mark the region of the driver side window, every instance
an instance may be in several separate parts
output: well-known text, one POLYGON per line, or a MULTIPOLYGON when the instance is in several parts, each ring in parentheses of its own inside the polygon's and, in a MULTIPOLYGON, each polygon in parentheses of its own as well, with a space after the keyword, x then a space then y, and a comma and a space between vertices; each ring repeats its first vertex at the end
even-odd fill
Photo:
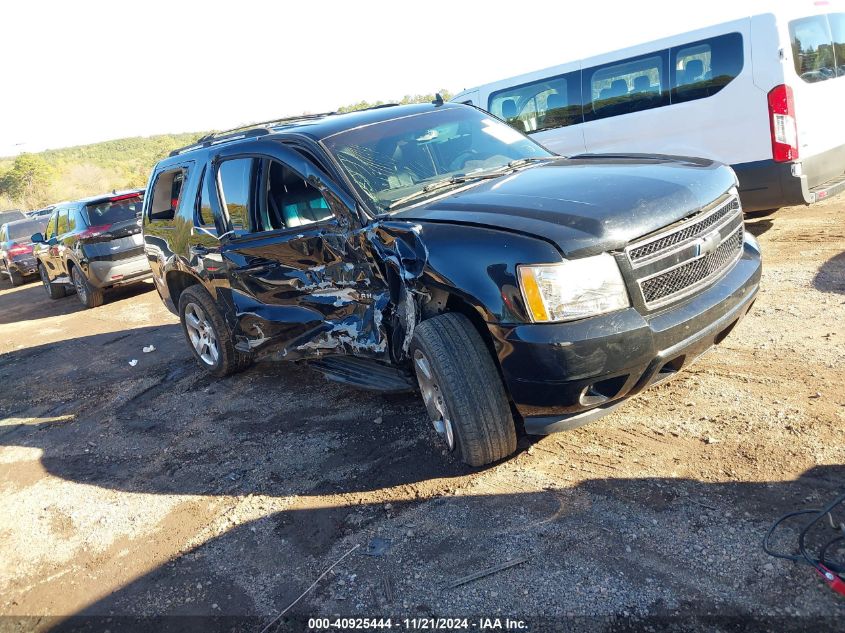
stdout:
POLYGON ((307 183, 299 174, 280 162, 270 159, 265 159, 262 164, 260 180, 260 192, 257 208, 251 223, 253 232, 270 231, 304 226, 324 221, 334 216, 327 202, 318 189, 307 183))
POLYGON ((48 240, 56 235, 57 222, 58 212, 52 214, 45 230, 45 239, 48 240))

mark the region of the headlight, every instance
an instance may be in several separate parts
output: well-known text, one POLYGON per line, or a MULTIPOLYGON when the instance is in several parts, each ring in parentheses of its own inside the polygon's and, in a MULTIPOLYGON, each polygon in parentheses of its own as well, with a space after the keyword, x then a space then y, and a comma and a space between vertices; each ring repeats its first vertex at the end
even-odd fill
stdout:
POLYGON ((605 313, 628 307, 630 303, 627 291, 617 263, 612 255, 605 253, 600 255, 552 264, 528 265, 517 266, 522 294, 532 322, 567 321, 605 313))

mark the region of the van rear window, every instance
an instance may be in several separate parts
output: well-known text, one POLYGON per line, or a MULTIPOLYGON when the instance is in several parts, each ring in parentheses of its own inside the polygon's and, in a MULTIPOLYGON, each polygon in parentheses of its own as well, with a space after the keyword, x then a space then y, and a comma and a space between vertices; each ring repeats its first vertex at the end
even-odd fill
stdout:
POLYGON ((845 13, 835 13, 831 14, 812 16, 789 22, 794 67, 796 72, 803 81, 810 83, 824 81, 845 75, 845 13))

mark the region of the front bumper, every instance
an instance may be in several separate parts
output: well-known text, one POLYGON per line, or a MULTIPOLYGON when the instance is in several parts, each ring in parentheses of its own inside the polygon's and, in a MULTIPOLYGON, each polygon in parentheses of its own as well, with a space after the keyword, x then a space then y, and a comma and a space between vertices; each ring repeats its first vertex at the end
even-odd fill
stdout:
POLYGON ((748 311, 757 293, 762 269, 760 252, 755 239, 747 233, 741 258, 726 274, 708 288, 677 305, 660 312, 644 316, 632 308, 571 323, 504 326, 490 325, 504 378, 515 406, 524 419, 526 431, 532 434, 545 434, 578 426, 607 413, 624 399, 673 375, 726 336, 748 311))
POLYGON ((87 266, 88 280, 99 289, 136 283, 148 278, 152 275, 146 255, 142 255, 126 259, 89 261, 87 266))

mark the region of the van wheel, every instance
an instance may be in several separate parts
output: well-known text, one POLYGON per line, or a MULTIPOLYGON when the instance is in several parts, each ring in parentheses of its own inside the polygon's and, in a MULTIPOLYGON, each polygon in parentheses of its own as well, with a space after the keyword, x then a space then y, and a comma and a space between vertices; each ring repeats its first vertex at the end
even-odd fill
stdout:
POLYGON ((87 308, 94 308, 103 305, 104 299, 104 294, 102 289, 96 288, 90 284, 86 277, 81 271, 78 266, 74 266, 71 272, 71 276, 78 299, 87 308))
POLYGON ((46 292, 51 299, 55 300, 64 297, 66 294, 64 287, 59 284, 55 284, 50 281, 44 265, 39 262, 38 267, 39 275, 46 292))
POLYGON ((223 377, 246 369, 253 361, 252 355, 238 351, 234 346, 231 333, 215 303, 209 294, 198 284, 184 290, 179 297, 179 316, 186 339, 194 355, 203 367, 213 375, 223 377))
POLYGON ((516 450, 516 431, 505 390, 493 359, 478 332, 466 316, 456 313, 447 313, 428 319, 417 326, 410 348, 410 354, 424 401, 431 420, 449 450, 470 466, 482 466, 507 457, 516 450))

